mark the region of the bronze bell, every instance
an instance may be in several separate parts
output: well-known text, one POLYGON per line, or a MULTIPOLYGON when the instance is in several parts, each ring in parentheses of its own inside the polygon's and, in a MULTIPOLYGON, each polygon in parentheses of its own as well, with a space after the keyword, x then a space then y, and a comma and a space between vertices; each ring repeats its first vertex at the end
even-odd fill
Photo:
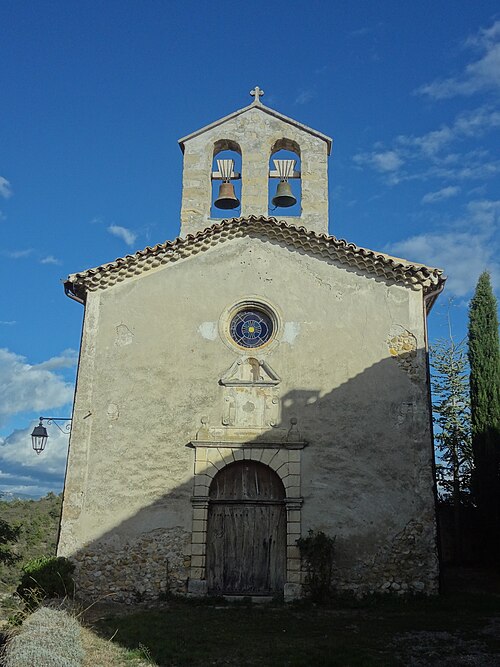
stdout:
POLYGON ((214 206, 220 209, 233 209, 237 208, 240 204, 240 202, 236 196, 235 193, 233 184, 229 182, 222 182, 219 189, 219 193, 218 197, 214 202, 214 206))
POLYGON ((278 207, 290 207, 297 203, 297 199, 292 193, 290 184, 286 181, 280 181, 278 184, 276 194, 273 198, 272 201, 273 206, 278 207))

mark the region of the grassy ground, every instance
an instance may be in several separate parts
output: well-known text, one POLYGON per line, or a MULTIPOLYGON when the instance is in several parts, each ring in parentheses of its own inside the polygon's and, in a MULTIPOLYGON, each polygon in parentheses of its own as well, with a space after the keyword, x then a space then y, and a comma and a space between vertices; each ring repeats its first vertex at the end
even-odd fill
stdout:
POLYGON ((444 594, 433 599, 413 598, 407 600, 390 598, 367 599, 362 602, 338 600, 328 608, 302 603, 297 605, 236 603, 213 600, 200 601, 176 599, 152 609, 141 606, 124 606, 104 600, 83 610, 77 603, 63 601, 83 625, 83 641, 86 655, 83 667, 146 667, 151 664, 160 667, 206 667, 210 665, 248 667, 394 666, 497 667, 500 663, 500 572, 466 569, 454 569, 447 572, 444 594))
POLYGON ((203 667, 210 665, 294 667, 319 666, 374 666, 411 665, 415 667, 434 665, 494 667, 500 663, 500 596, 493 594, 464 593, 443 596, 430 600, 375 600, 355 605, 340 602, 328 609, 305 605, 206 604, 176 600, 161 609, 105 617, 96 622, 95 629, 103 637, 113 637, 113 642, 132 650, 149 652, 153 665, 203 667))
POLYGON ((85 653, 85 657, 83 667, 148 667, 153 664, 148 658, 148 653, 146 649, 139 648, 132 650, 128 650, 108 640, 103 639, 87 628, 82 628, 82 642, 85 653))

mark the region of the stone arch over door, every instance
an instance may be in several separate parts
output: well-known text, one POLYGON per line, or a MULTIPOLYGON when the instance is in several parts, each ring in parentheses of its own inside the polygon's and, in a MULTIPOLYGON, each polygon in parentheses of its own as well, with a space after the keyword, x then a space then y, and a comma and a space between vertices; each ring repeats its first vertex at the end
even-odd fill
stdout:
POLYGON ((199 432, 199 438, 188 443, 194 450, 194 472, 192 504, 192 535, 188 594, 195 596, 207 595, 207 529, 210 498, 209 493, 214 479, 218 473, 235 462, 251 461, 263 464, 274 472, 281 481, 285 494, 283 501, 286 517, 286 575, 283 590, 285 599, 290 600, 301 596, 301 568, 300 555, 296 542, 301 535, 301 514, 303 500, 301 496, 301 467, 302 449, 308 444, 299 438, 283 442, 261 442, 250 445, 244 442, 229 442, 225 440, 211 440, 202 437, 211 435, 207 429, 199 432))
POLYGON ((250 460, 233 462, 217 473, 210 484, 208 509, 206 571, 208 592, 212 594, 243 595, 269 595, 282 593, 286 578, 286 520, 285 489, 279 476, 268 465, 250 460))

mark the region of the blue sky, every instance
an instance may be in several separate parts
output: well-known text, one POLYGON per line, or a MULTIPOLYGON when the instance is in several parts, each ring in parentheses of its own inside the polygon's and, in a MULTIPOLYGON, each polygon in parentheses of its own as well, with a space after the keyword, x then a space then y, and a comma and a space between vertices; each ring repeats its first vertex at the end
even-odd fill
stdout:
POLYGON ((500 210, 500 15, 497 2, 461 0, 407 2, 333 1, 288 2, 279 6, 266 2, 177 2, 164 0, 40 1, 0 0, 0 243, 2 283, 0 310, 0 490, 35 495, 62 488, 67 439, 52 427, 47 451, 37 458, 30 448, 29 433, 38 414, 70 415, 83 309, 65 297, 60 280, 68 275, 178 235, 182 160, 177 139, 251 102, 249 91, 256 84, 265 90, 264 103, 334 138, 330 170, 330 232, 360 245, 444 268, 449 277, 447 289, 430 318, 431 338, 444 335, 447 297, 455 297, 453 315, 457 336, 464 335, 468 300, 480 271, 489 268, 496 288, 500 286, 498 217, 500 210))

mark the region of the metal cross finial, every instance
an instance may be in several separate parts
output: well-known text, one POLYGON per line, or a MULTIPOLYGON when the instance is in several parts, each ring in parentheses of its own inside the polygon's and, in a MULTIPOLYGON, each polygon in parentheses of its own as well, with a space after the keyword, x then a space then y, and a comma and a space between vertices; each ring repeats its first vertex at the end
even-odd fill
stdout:
POLYGON ((250 91, 250 95, 254 97, 254 104, 260 103, 260 97, 264 95, 264 91, 258 86, 254 86, 256 87, 254 89, 250 91))

